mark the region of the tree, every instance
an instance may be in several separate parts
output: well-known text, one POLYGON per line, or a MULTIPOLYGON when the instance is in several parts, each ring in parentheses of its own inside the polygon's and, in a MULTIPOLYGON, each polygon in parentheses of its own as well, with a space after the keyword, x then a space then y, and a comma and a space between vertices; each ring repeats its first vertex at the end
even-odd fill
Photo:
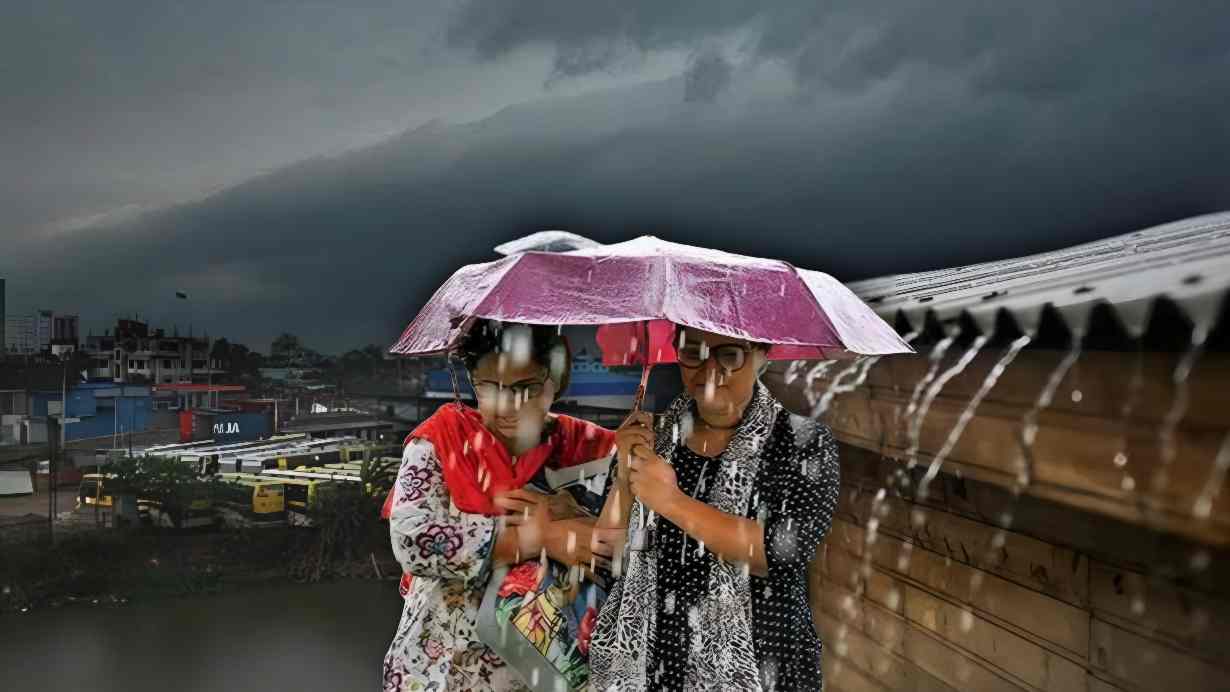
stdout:
POLYGON ((302 358, 304 348, 300 340, 297 336, 287 333, 282 333, 271 343, 271 359, 278 363, 288 365, 297 361, 302 358))

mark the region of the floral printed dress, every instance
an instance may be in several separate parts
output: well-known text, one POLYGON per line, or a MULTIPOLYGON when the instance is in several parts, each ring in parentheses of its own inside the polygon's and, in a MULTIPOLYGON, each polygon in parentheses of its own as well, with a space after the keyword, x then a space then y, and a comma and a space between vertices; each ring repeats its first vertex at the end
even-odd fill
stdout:
POLYGON ((476 631, 478 611, 490 571, 490 559, 496 537, 496 519, 487 516, 462 512, 452 504, 444 482, 440 461, 431 442, 416 438, 405 447, 389 520, 393 550, 404 571, 414 576, 398 629, 384 660, 384 692, 423 690, 451 691, 528 690, 516 672, 479 640, 476 631))

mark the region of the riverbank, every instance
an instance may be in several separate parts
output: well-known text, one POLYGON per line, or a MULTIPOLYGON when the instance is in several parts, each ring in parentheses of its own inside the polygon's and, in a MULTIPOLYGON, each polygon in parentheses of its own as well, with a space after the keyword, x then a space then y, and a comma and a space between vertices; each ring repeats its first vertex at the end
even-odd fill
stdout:
POLYGON ((0 616, 6 643, 0 650, 0 670, 5 670, 5 692, 41 692, 45 690, 90 690, 94 692, 152 692, 170 689, 182 692, 293 690, 300 692, 379 689, 382 658, 396 629, 403 605, 394 583, 340 579, 325 584, 284 584, 267 581, 242 588, 224 588, 222 593, 131 603, 122 607, 67 607, 0 616))
POLYGON ((109 605, 238 590, 259 584, 287 584, 344 579, 392 581, 400 574, 385 537, 376 531, 344 556, 322 554, 320 533, 316 530, 285 527, 250 529, 175 531, 147 527, 128 531, 108 530, 77 531, 57 538, 53 547, 45 540, 8 542, 0 544, 5 559, 0 562, 0 614, 25 612, 74 604, 109 605))

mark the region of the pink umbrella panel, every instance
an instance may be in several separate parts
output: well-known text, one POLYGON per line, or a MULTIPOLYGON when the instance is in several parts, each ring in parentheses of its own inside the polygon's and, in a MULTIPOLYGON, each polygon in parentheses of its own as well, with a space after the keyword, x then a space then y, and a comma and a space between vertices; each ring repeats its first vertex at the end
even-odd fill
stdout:
POLYGON ((461 268, 439 288, 389 352, 409 356, 439 355, 454 349, 474 319, 553 325, 598 325, 604 363, 611 365, 674 363, 674 324, 771 345, 769 357, 775 360, 810 360, 913 352, 897 333, 846 287, 825 273, 798 269, 787 263, 672 243, 647 236, 625 242, 559 253, 528 252, 461 268))

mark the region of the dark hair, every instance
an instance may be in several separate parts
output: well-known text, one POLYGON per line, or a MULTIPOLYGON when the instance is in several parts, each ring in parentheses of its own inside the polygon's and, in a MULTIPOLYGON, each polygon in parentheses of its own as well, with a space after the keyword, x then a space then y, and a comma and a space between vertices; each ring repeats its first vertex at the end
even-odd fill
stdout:
MULTIPOLYGON (((751 349, 767 352, 772 348, 773 344, 765 342, 761 342, 745 340, 751 349)), ((689 327, 676 323, 673 335, 672 344, 677 347, 679 340, 679 334, 689 327)))
POLYGON ((555 396, 557 400, 568 389, 572 362, 571 351, 567 340, 555 326, 497 322, 492 320, 479 319, 470 328, 459 344, 455 353, 462 361, 467 371, 472 371, 484 356, 501 353, 507 346, 505 342, 506 329, 528 329, 530 336, 530 358, 536 363, 548 369, 550 379, 557 384, 555 396), (563 362, 553 364, 552 358, 557 349, 562 349, 563 362))

